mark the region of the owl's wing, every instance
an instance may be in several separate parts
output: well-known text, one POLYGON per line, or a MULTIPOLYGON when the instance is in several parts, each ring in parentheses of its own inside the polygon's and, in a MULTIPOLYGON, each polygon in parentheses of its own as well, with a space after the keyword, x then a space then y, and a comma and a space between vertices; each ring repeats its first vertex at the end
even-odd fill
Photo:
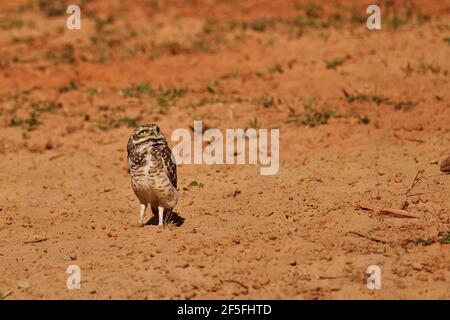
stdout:
POLYGON ((177 188, 177 172, 176 163, 172 153, 169 147, 166 146, 163 150, 162 155, 163 161, 162 161, 164 168, 165 172, 169 178, 169 179, 174 187, 177 188))

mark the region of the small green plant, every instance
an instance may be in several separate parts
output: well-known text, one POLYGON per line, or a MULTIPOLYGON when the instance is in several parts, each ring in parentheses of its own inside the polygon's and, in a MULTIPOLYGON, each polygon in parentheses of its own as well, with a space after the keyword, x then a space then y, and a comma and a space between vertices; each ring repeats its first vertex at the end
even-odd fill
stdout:
POLYGON ((25 121, 25 122, 28 126, 27 130, 30 131, 34 130, 42 123, 39 119, 38 115, 34 112, 32 112, 30 118, 25 121))
POLYGON ((347 102, 351 103, 356 102, 370 102, 374 103, 378 105, 385 104, 391 104, 391 101, 387 98, 382 96, 374 95, 355 94, 351 94, 347 91, 344 88, 342 91, 347 102))
POLYGON ((22 125, 23 121, 24 120, 18 119, 14 114, 13 118, 11 118, 10 122, 10 126, 14 127, 22 125))
MULTIPOLYGON (((165 97, 170 100, 173 100, 178 99, 186 95, 188 91, 188 88, 182 88, 170 87, 165 90, 162 91, 161 95, 165 97)), ((218 81, 217 83, 216 81, 216 85, 219 85, 218 81)))
POLYGON ((215 90, 213 86, 214 85, 208 84, 206 85, 206 89, 209 93, 214 94, 215 94, 215 90))
POLYGON ((427 73, 429 72, 436 75, 441 73, 441 67, 437 65, 430 63, 422 63, 419 68, 419 72, 422 73, 427 73))
POLYGON ((100 88, 88 88, 87 90, 90 95, 93 95, 98 94, 102 92, 102 89, 100 88))
POLYGON ((450 231, 448 231, 445 235, 445 233, 442 235, 443 237, 441 241, 444 244, 450 244, 450 231))
POLYGON ((273 106, 275 103, 275 98, 270 96, 262 96, 259 101, 260 105, 261 105, 265 108, 269 108, 273 106))
POLYGON ((350 18, 350 21, 355 24, 361 24, 366 22, 367 18, 368 17, 361 12, 359 11, 353 11, 350 18))
POLYGON ((192 181, 189 185, 189 187, 194 187, 203 188, 204 186, 204 184, 200 182, 196 181, 192 181))
POLYGON ((0 19, 0 30, 5 30, 18 29, 22 28, 25 24, 26 23, 22 20, 14 17, 15 18, 10 18, 0 19))
POLYGON ((335 70, 337 67, 341 66, 345 63, 346 59, 347 58, 335 58, 337 59, 328 60, 330 61, 325 61, 326 67, 327 69, 331 69, 335 70))
POLYGON ((70 43, 66 44, 65 44, 61 51, 48 51, 46 55, 47 59, 55 60, 60 63, 67 64, 72 64, 76 62, 75 54, 75 50, 74 46, 70 43))
POLYGON ((169 108, 169 104, 168 100, 164 97, 161 96, 157 98, 157 105, 160 113, 165 114, 167 113, 169 108))
POLYGON ((12 40, 13 43, 29 44, 34 43, 35 39, 33 36, 25 36, 19 37, 13 37, 12 40))
POLYGON ((33 111, 37 113, 50 112, 55 112, 62 105, 53 100, 35 100, 37 101, 32 101, 30 102, 30 106, 33 111))
POLYGON ((321 10, 322 12, 322 7, 319 5, 311 2, 307 4, 305 11, 305 13, 308 18, 315 18, 319 17, 321 10))
POLYGON ((419 245, 428 246, 432 244, 433 244, 433 240, 432 239, 416 238, 414 242, 419 245))
POLYGON ((230 32, 231 31, 233 31, 239 28, 240 30, 245 31, 250 30, 261 33, 266 31, 270 28, 274 27, 276 21, 273 19, 269 19, 265 17, 259 19, 251 21, 231 21, 229 25, 230 32))
POLYGON ((402 101, 394 104, 394 109, 397 110, 402 110, 406 111, 411 109, 412 108, 417 105, 417 102, 414 102, 410 100, 405 100, 407 101, 402 101))
POLYGON ((138 117, 134 118, 128 117, 124 117, 118 120, 117 119, 117 123, 119 127, 122 126, 126 126, 130 128, 134 128, 138 126, 138 121, 141 119, 138 117))
POLYGON ((221 80, 236 79, 240 77, 240 73, 238 71, 234 71, 229 73, 228 73, 221 76, 220 78, 221 80))
POLYGON ((411 76, 414 71, 414 69, 410 62, 408 62, 406 66, 407 67, 402 67, 401 69, 406 76, 411 76))
POLYGON ((256 117, 252 119, 251 119, 249 124, 250 128, 257 129, 258 127, 258 121, 256 117))
POLYGON ((392 16, 387 19, 387 23, 388 29, 392 30, 396 30, 402 26, 403 25, 407 23, 407 19, 403 19, 398 16, 392 16))
POLYGON ((62 0, 38 0, 38 5, 39 9, 45 13, 46 15, 50 17, 55 16, 61 16, 65 14, 66 8, 65 2, 62 0))
POLYGON ((126 126, 132 128, 136 127, 140 121, 140 117, 133 118, 129 117, 125 117, 117 119, 115 119, 105 114, 102 118, 97 121, 97 128, 102 131, 108 131, 112 129, 121 127, 126 126))
POLYGON ((274 22, 266 18, 262 18, 251 22, 250 24, 250 28, 254 31, 259 32, 265 32, 266 30, 274 25, 274 22))
POLYGON ((284 71, 282 65, 278 63, 277 63, 272 66, 268 68, 268 72, 271 73, 283 73, 284 71))
POLYGON ((101 111, 108 111, 109 109, 109 105, 103 104, 96 107, 101 111))
POLYGON ((371 120, 370 119, 367 115, 362 116, 364 117, 360 117, 360 122, 367 125, 368 124, 369 124, 371 120))
POLYGON ((127 87, 121 89, 121 93, 126 97, 133 97, 144 94, 150 95, 153 94, 153 90, 152 86, 148 83, 146 81, 135 86, 127 87))
POLYGON ((152 7, 152 8, 156 8, 159 9, 164 6, 166 0, 147 0, 148 5, 152 7))
POLYGON ((330 118, 337 116, 337 111, 326 108, 328 109, 319 110, 315 108, 311 105, 306 104, 303 111, 297 114, 292 108, 291 110, 291 114, 288 116, 287 123, 295 122, 299 122, 310 127, 314 127, 322 125, 327 124, 330 118))
POLYGON ((447 37, 442 40, 449 45, 450 45, 450 37, 447 37))
POLYGON ((73 90, 77 90, 79 88, 79 84, 75 81, 74 80, 70 80, 70 81, 67 85, 63 86, 58 89, 59 93, 63 93, 68 92, 73 90))

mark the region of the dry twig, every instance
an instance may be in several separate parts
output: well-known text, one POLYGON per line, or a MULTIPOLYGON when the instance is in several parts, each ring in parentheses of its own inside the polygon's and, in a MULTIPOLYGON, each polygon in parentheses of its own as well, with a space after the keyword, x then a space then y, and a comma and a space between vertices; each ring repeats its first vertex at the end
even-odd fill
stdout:
POLYGON ((377 238, 367 235, 357 231, 350 231, 347 233, 354 235, 368 239, 372 241, 378 242, 381 243, 387 243, 387 241, 377 238))
POLYGON ((48 240, 48 238, 42 238, 40 239, 39 239, 28 241, 23 242, 26 244, 38 243, 43 242, 48 240))
POLYGON ((373 212, 374 214, 379 215, 388 215, 401 218, 421 218, 417 214, 411 213, 405 210, 397 209, 386 208, 374 207, 364 206, 357 204, 357 209, 365 210, 369 210, 373 212))

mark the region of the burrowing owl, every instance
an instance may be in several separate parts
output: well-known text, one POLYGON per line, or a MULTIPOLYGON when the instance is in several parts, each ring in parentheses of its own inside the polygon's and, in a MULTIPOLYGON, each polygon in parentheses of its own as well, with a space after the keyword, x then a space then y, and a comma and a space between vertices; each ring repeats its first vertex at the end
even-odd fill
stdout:
POLYGON ((128 168, 131 178, 131 185, 133 190, 140 202, 140 214, 139 225, 144 226, 144 217, 147 206, 150 205, 154 215, 158 215, 159 219, 159 226, 169 222, 173 209, 177 203, 178 198, 176 165, 166 139, 156 124, 141 125, 133 131, 129 139, 127 147, 128 155, 128 168))

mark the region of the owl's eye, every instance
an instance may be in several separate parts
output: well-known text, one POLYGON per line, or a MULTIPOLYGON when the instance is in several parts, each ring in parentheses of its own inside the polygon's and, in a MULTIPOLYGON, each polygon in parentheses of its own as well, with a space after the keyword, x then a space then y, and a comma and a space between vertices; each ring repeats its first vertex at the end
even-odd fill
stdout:
POLYGON ((149 133, 149 131, 147 130, 143 130, 139 132, 138 135, 140 137, 144 137, 148 135, 149 133))

